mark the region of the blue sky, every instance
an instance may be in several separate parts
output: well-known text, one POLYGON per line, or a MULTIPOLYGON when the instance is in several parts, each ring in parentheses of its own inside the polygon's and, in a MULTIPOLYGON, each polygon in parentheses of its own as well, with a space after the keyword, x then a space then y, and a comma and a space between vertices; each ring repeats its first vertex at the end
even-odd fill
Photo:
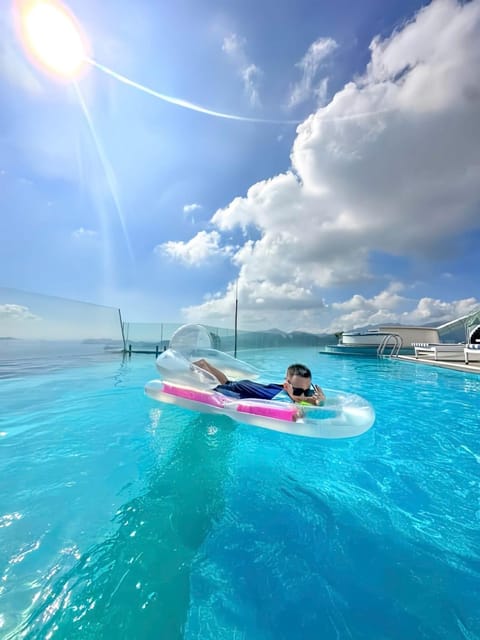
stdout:
MULTIPOLYGON (((397 0, 317 2, 211 2, 184 0, 174 3, 77 0, 68 4, 88 37, 93 61, 76 85, 53 78, 30 61, 14 27, 14 7, 0 16, 0 285, 119 307, 128 321, 191 321, 231 327, 237 279, 241 328, 330 331, 377 323, 438 323, 466 314, 478 306, 478 252, 480 230, 480 1, 435 0, 431 3, 397 0), (221 118, 171 104, 115 77, 109 70, 153 91, 240 119, 221 118)), ((2 301, 0 314, 19 313, 9 300, 2 301)))

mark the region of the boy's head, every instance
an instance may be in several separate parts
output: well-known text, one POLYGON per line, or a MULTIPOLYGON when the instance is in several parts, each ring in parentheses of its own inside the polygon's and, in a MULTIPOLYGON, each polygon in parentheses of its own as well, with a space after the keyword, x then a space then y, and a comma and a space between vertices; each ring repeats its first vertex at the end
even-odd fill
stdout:
POLYGON ((292 386, 294 391, 293 395, 301 395, 309 392, 311 384, 312 375, 309 368, 301 364, 292 364, 287 368, 286 379, 292 386))

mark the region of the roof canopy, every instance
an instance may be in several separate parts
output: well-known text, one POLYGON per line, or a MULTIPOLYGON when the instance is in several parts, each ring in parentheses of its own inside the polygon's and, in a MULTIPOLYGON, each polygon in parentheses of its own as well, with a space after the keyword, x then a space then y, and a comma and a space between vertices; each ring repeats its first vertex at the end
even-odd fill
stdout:
POLYGON ((463 326, 465 330, 467 341, 471 332, 472 333, 479 324, 480 326, 480 308, 479 308, 473 312, 469 314, 448 322, 441 325, 437 327, 438 330, 455 329, 463 326))

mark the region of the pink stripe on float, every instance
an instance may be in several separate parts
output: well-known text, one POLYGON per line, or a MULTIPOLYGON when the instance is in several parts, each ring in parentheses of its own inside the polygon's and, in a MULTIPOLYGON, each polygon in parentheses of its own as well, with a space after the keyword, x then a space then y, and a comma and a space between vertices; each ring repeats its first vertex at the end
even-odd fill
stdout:
POLYGON ((224 400, 217 395, 210 391, 205 391, 175 386, 167 383, 163 383, 163 392, 186 399, 218 407, 224 407, 224 400))
POLYGON ((298 411, 296 407, 287 405, 279 407, 256 405, 238 404, 236 408, 238 412, 268 417, 285 421, 295 421, 298 416, 298 411))

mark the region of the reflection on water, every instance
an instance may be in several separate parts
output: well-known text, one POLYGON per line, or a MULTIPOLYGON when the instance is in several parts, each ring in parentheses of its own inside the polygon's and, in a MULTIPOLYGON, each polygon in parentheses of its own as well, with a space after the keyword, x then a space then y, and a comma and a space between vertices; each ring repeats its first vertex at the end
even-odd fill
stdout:
POLYGON ((222 428, 213 427, 207 417, 195 417, 183 430, 168 463, 151 471, 146 492, 125 503, 117 512, 115 520, 117 527, 115 533, 86 552, 65 576, 44 589, 21 632, 24 637, 44 639, 52 634, 59 638, 182 638, 189 602, 189 584, 192 561, 209 532, 221 516, 224 506, 223 489, 228 477, 228 464, 232 443, 232 423, 226 420, 222 428))
POLYGON ((24 376, 41 375, 59 371, 65 371, 74 367, 82 367, 105 362, 110 362, 114 363, 125 358, 124 354, 117 351, 106 350, 102 344, 93 343, 93 344, 76 341, 66 341, 0 340, 0 379, 9 379, 20 378, 24 376))

